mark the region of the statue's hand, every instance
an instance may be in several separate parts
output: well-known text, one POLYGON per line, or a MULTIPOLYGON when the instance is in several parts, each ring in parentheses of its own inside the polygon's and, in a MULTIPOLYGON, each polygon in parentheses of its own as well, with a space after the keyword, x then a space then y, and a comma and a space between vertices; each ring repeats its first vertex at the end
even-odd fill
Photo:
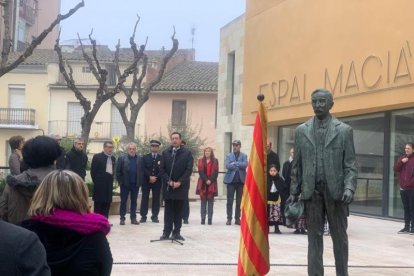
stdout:
POLYGON ((347 204, 350 204, 352 202, 353 196, 353 192, 349 189, 345 189, 342 199, 343 202, 347 204))
POLYGON ((293 203, 298 201, 299 197, 296 195, 290 195, 287 200, 286 203, 288 203, 288 204, 292 202, 293 203))

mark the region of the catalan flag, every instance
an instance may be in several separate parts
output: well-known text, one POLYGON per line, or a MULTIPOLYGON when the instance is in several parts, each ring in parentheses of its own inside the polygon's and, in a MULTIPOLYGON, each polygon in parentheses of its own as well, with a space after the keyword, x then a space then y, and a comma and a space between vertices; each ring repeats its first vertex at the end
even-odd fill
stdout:
MULTIPOLYGON (((239 249, 238 268, 238 275, 257 275, 255 276, 264 275, 269 272, 269 254, 268 231, 267 200, 267 180, 266 151, 267 129, 267 117, 265 108, 262 102, 260 102, 258 111, 256 117, 253 134, 253 142, 249 158, 246 177, 241 204, 241 233, 239 249)), ((258 96, 259 101, 263 100, 263 95, 258 96)))

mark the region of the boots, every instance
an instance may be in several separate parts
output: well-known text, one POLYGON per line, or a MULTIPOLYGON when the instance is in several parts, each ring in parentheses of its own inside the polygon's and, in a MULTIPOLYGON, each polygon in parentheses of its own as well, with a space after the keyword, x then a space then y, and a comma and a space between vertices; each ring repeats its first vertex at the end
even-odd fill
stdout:
POLYGON ((278 225, 275 225, 274 233, 277 234, 282 234, 280 230, 278 225))
POLYGON ((205 218, 202 218, 201 220, 201 224, 204 225, 205 223, 205 218))
POLYGON ((208 220, 208 225, 212 225, 212 219, 210 217, 208 220))

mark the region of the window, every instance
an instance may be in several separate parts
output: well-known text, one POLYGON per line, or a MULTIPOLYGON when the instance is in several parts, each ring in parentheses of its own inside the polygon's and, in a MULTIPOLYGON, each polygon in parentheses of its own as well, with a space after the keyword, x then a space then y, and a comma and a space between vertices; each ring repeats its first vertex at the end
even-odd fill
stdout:
POLYGON ((8 119, 10 123, 15 124, 24 124, 25 120, 25 112, 21 109, 25 108, 25 87, 23 86, 9 86, 9 106, 8 119))
POLYGON ((123 137, 121 136, 126 135, 126 131, 125 126, 122 120, 122 118, 118 110, 114 104, 112 104, 111 107, 111 122, 110 124, 111 128, 110 133, 111 137, 118 136, 123 137))
POLYGON ((174 126, 181 125, 185 125, 186 121, 186 100, 173 100, 172 105, 172 125, 174 126))
POLYGON ((116 78, 117 80, 116 71, 116 66, 112 64, 108 64, 105 66, 108 73, 107 78, 107 85, 109 85, 111 86, 116 84, 116 78))
POLYGON ((350 206, 351 211, 375 215, 382 215, 383 191, 383 185, 384 181, 383 177, 384 143, 384 132, 385 118, 384 113, 344 118, 340 120, 348 124, 353 128, 355 152, 356 156, 358 173, 357 186, 354 197, 354 201, 350 206))
POLYGON ((390 134, 390 162, 389 166, 390 170, 389 179, 389 202, 388 211, 390 216, 403 218, 404 214, 399 188, 400 187, 399 182, 398 174, 393 172, 393 167, 398 158, 403 154, 406 143, 412 143, 414 140, 414 109, 405 110, 395 111, 391 113, 390 134))
POLYGON ((83 66, 82 68, 82 72, 85 73, 91 73, 91 71, 90 67, 86 66, 83 66))
POLYGON ((234 97, 235 89, 235 52, 232 52, 228 54, 227 59, 227 84, 226 91, 227 89, 226 98, 226 114, 229 115, 233 114, 234 97))
POLYGON ((81 118, 84 114, 84 111, 80 103, 76 102, 68 102, 68 106, 67 127, 67 135, 72 136, 79 136, 81 133, 81 118))

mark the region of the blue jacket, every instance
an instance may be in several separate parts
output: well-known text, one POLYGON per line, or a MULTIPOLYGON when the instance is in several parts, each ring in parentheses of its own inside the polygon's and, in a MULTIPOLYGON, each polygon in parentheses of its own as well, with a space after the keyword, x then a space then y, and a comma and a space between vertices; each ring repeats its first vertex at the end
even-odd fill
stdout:
MULTIPOLYGON (((118 158, 116 169, 116 178, 120 185, 127 187, 129 187, 129 161, 128 154, 125 154, 118 158)), ((136 163, 137 161, 136 167, 137 165, 137 175, 136 186, 138 187, 142 186, 142 184, 144 180, 144 168, 142 158, 141 156, 137 155, 136 163)))
POLYGON ((241 152, 239 154, 238 160, 236 161, 235 153, 231 152, 226 155, 225 165, 227 170, 227 171, 224 177, 224 184, 228 184, 232 183, 234 177, 237 170, 239 171, 239 175, 242 182, 244 183, 245 181, 246 174, 246 170, 248 163, 247 159, 247 155, 241 152))

